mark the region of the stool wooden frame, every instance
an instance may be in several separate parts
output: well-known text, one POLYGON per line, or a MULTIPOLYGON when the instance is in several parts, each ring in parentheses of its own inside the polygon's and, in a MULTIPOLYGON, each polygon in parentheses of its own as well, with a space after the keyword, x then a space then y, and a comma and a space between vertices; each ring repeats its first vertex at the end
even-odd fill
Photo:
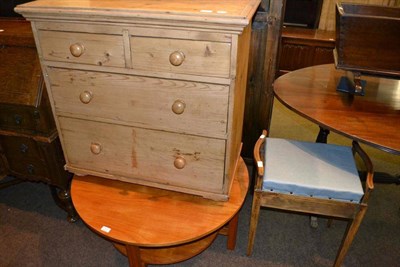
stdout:
MULTIPOLYGON (((348 219, 348 224, 343 239, 335 260, 334 266, 340 266, 358 230, 367 209, 367 204, 370 194, 374 187, 373 182, 373 168, 371 160, 357 142, 353 140, 352 145, 353 155, 358 154, 364 163, 366 168, 366 179, 364 191, 364 195, 359 203, 347 202, 330 199, 325 199, 266 191, 262 190, 263 177, 264 173, 264 166, 261 164, 257 164, 257 174, 253 198, 247 255, 250 256, 253 249, 254 240, 259 217, 260 207, 264 207, 316 215, 321 215, 335 218, 348 219)), ((256 143, 254 149, 254 158, 256 162, 264 162, 262 148, 267 136, 267 131, 264 130, 262 134, 256 143)))

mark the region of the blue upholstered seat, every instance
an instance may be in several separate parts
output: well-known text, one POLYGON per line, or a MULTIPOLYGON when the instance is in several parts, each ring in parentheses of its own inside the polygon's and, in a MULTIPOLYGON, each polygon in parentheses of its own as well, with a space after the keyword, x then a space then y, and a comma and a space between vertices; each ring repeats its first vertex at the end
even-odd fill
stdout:
POLYGON ((296 195, 312 196, 318 198, 334 199, 344 201, 359 202, 364 194, 352 152, 351 147, 328 144, 305 142, 274 138, 267 138, 265 144, 265 168, 262 190, 275 191, 281 193, 286 193, 296 195))

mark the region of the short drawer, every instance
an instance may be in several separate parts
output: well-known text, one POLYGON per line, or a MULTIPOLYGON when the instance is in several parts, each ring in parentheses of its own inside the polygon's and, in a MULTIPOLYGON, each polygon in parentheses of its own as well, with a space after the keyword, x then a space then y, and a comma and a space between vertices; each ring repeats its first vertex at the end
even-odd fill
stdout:
POLYGON ((47 166, 42 162, 38 161, 34 161, 21 158, 20 161, 14 162, 16 161, 8 162, 9 166, 9 171, 11 175, 22 177, 25 179, 33 181, 40 181, 48 183, 51 183, 50 176, 47 166))
POLYGON ((98 172, 119 177, 143 180, 167 185, 218 193, 222 191, 224 178, 224 162, 225 140, 207 138, 122 126, 70 118, 60 117, 61 133, 67 158, 67 168, 76 168, 98 172))
POLYGON ((203 41, 172 39, 141 37, 130 37, 131 48, 132 66, 136 69, 151 71, 159 71, 172 73, 189 74, 193 75, 210 76, 229 78, 230 70, 230 63, 231 43, 203 41))
POLYGON ((82 33, 64 32, 40 30, 38 35, 43 59, 51 61, 56 61, 87 64, 101 66, 125 67, 125 63, 123 41, 122 35, 114 35, 96 34, 82 33))
POLYGON ((175 132, 188 133, 218 137, 225 137, 227 129, 228 103, 229 85, 220 85, 135 76, 53 68, 48 68, 48 72, 57 115, 86 118, 98 121, 104 121, 147 128, 167 130, 175 132))

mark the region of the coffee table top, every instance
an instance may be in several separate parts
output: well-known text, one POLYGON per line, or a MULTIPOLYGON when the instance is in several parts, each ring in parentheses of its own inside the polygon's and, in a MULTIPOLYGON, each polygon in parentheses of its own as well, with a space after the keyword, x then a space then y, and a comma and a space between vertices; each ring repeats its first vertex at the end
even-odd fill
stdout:
POLYGON ((116 242, 144 247, 162 247, 182 244, 198 239, 216 231, 225 225, 241 208, 248 190, 249 180, 248 171, 244 161, 240 157, 238 167, 232 187, 229 200, 225 202, 215 201, 192 195, 144 186, 92 176, 74 176, 71 187, 71 192, 73 203, 80 217, 94 231, 116 242))
POLYGON ((324 128, 391 153, 400 154, 400 80, 388 79, 370 76, 361 76, 367 82, 364 96, 356 96, 335 90, 341 77, 346 75, 345 71, 335 69, 333 64, 310 67, 294 71, 280 77, 274 83, 275 96, 288 108, 324 128))

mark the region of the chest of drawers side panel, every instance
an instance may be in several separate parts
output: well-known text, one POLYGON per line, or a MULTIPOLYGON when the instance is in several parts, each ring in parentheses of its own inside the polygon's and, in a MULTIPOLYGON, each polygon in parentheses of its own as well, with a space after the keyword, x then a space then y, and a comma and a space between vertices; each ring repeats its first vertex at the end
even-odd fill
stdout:
POLYGON ((236 52, 233 48, 232 57, 232 62, 236 63, 232 65, 233 71, 231 72, 236 73, 236 77, 232 82, 230 96, 230 108, 229 115, 227 147, 226 160, 226 169, 225 171, 226 175, 224 187, 224 192, 229 192, 233 179, 236 168, 237 162, 240 156, 243 124, 244 110, 246 88, 250 47, 251 23, 244 29, 243 33, 236 38, 236 44, 231 46, 236 47, 236 52))

